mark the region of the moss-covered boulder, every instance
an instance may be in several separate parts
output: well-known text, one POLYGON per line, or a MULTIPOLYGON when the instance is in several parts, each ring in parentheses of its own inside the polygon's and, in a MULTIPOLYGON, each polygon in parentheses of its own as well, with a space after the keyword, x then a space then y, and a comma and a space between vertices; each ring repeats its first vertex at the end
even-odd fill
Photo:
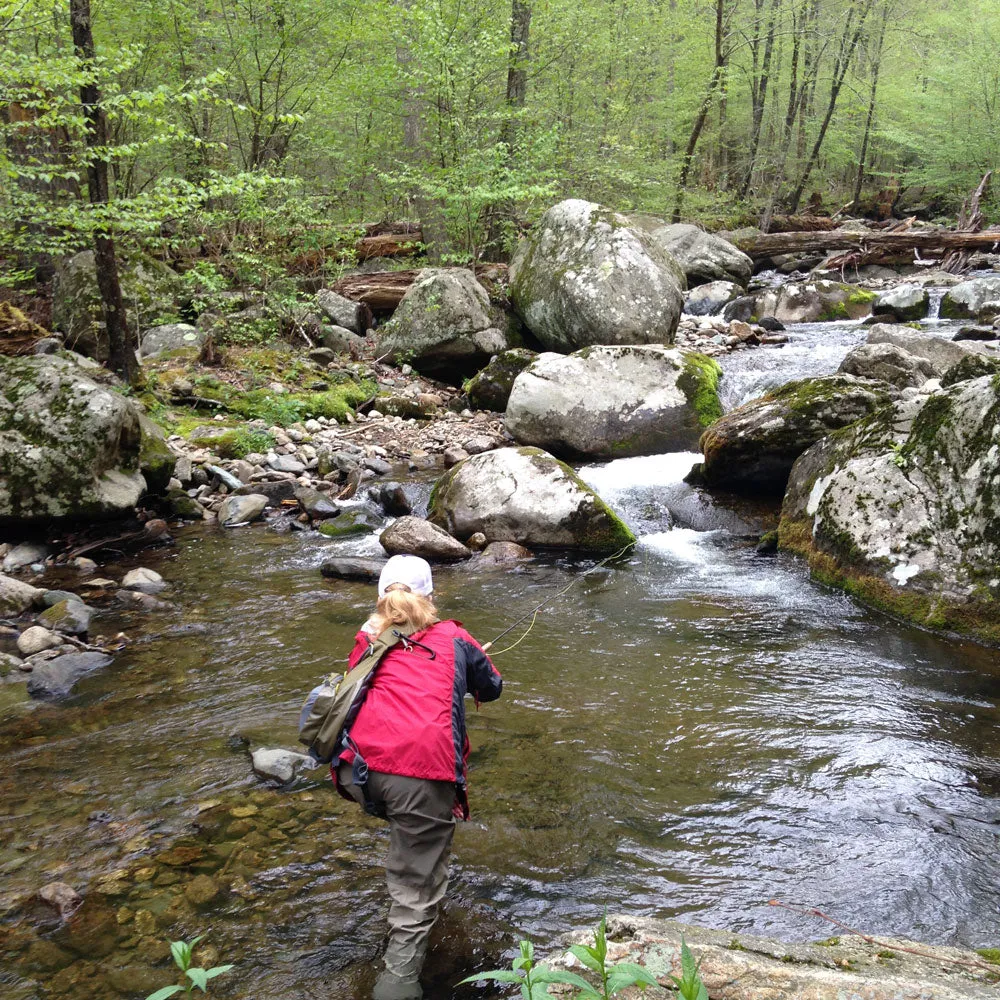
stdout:
POLYGON ((492 304, 486 291, 471 271, 459 268, 425 269, 407 291, 390 321, 379 330, 376 354, 389 357, 394 363, 407 362, 420 372, 456 384, 483 367, 493 355, 517 345, 517 341, 502 310, 492 304))
POLYGON ((918 358, 923 358, 930 362, 940 373, 970 355, 1000 356, 993 344, 976 341, 955 341, 904 325, 880 323, 870 326, 867 338, 868 344, 891 344, 918 358))
POLYGON ((70 361, 55 355, 23 357, 0 357, 0 524, 12 526, 55 519, 85 520, 117 517, 132 511, 146 485, 140 470, 142 434, 137 407, 126 397, 95 381, 86 371, 70 361))
POLYGON ((515 348, 498 354, 488 365, 469 380, 465 387, 465 391, 472 406, 478 409, 502 412, 506 409, 508 400, 515 380, 519 374, 535 360, 538 354, 525 348, 515 348))
POLYGON ((1000 314, 1000 276, 990 276, 970 279, 949 289, 943 297, 940 308, 940 314, 942 318, 972 319, 983 321, 991 320, 1000 314))
POLYGON ((947 369, 941 379, 941 385, 945 387, 987 375, 1000 375, 1000 358, 990 358, 979 355, 970 355, 947 369))
POLYGON ((1000 378, 995 375, 962 381, 932 394, 912 394, 819 442, 801 456, 791 472, 778 534, 782 548, 806 555, 816 578, 842 587, 867 602, 927 627, 950 630, 993 643, 1000 640, 1000 378))
POLYGON ((895 344, 884 342, 861 344, 851 350, 840 365, 839 371, 856 377, 889 383, 899 389, 922 386, 927 380, 941 375, 941 370, 925 358, 913 355, 895 344))
POLYGON ((756 296, 755 314, 758 318, 772 317, 783 323, 816 322, 859 319, 871 314, 873 304, 877 297, 876 293, 847 284, 826 280, 812 280, 804 282, 789 282, 775 289, 769 289, 756 296))
POLYGON ((682 306, 682 293, 686 283, 680 264, 647 234, 631 225, 626 217, 593 203, 570 198, 549 209, 517 249, 509 270, 509 292, 512 303, 533 335, 549 350, 568 352, 590 345, 672 343, 682 306))
POLYGON ((723 414, 716 390, 721 370, 716 362, 702 355, 656 345, 589 347, 567 356, 544 352, 515 379, 505 416, 507 430, 519 443, 538 446, 564 457, 622 457, 694 448, 704 428, 723 414))
POLYGON ((897 394, 889 385, 839 374, 792 382, 742 406, 721 418, 704 433, 699 444, 705 458, 700 470, 701 480, 707 485, 750 494, 771 495, 782 493, 795 460, 813 444, 833 431, 855 422, 891 402, 897 394))
POLYGON ((558 547, 598 553, 614 553, 635 541, 634 535, 619 517, 569 467, 541 449, 524 447, 499 449, 476 455, 458 464, 437 482, 431 497, 430 520, 463 541, 479 531, 490 541, 512 541, 530 547, 558 547))
POLYGON ((923 319, 929 314, 929 294, 926 288, 911 284, 904 284, 879 294, 873 303, 872 312, 877 315, 887 315, 902 323, 923 319))
POLYGON ((141 434, 140 453, 139 457, 140 469, 145 480, 148 492, 156 495, 165 494, 177 460, 177 456, 168 445, 163 432, 159 426, 145 414, 140 413, 139 418, 141 434))
POLYGON ((694 225, 685 223, 669 223, 653 217, 640 215, 629 217, 630 223, 648 234, 658 246, 670 253, 681 265, 689 287, 717 281, 732 282, 745 288, 753 272, 753 263, 750 257, 720 236, 706 232, 694 225))

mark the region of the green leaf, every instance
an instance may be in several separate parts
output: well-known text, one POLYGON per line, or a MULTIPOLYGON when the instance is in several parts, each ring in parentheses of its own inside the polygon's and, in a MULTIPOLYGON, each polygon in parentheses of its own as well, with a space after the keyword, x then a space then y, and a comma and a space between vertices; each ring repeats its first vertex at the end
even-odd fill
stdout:
POLYGON ((214 967, 206 971, 206 978, 210 980, 227 972, 235 967, 231 964, 215 967, 214 967))
POLYGON ((638 976, 633 972, 615 968, 610 971, 607 982, 608 996, 614 995, 632 986, 639 986, 642 990, 651 985, 659 985, 647 973, 641 972, 638 976))
POLYGON ((177 941, 170 944, 171 953, 175 963, 182 971, 186 972, 190 965, 192 949, 190 945, 183 941, 177 941))
POLYGON ((186 970, 186 974, 193 984, 199 987, 203 993, 207 991, 207 986, 208 978, 206 972, 203 968, 196 967, 186 970))
POLYGON ((597 957, 593 949, 582 945, 573 945, 569 950, 585 967, 599 974, 603 972, 603 964, 597 957))
POLYGON ((606 925, 606 910, 595 933, 596 944, 595 947, 595 956, 603 967, 607 954, 606 925))
POLYGON ((620 973, 632 975, 634 983, 646 985, 658 985, 654 976, 644 967, 635 963, 625 962, 620 962, 611 967, 611 973, 615 974, 620 973))
POLYGON ((185 988, 179 985, 173 985, 171 986, 163 987, 147 997, 146 1000, 166 1000, 185 988))
POLYGON ((593 986, 580 976, 572 972, 545 968, 541 968, 531 975, 533 982, 550 983, 560 983, 574 986, 583 991, 593 991, 593 986))
POLYGON ((468 984, 484 981, 492 981, 514 983, 519 983, 523 982, 523 978, 513 971, 501 970, 492 970, 494 971, 485 972, 472 975, 460 981, 457 985, 468 984))

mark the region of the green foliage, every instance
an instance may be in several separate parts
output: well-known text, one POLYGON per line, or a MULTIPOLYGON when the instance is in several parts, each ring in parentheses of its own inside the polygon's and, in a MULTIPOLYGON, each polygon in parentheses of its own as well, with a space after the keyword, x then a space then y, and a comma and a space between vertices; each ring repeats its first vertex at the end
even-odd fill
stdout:
POLYGON ((709 1000, 709 995, 706 988, 699 975, 700 962, 696 963, 686 943, 682 937, 681 954, 682 977, 670 976, 676 986, 680 1000, 709 1000))
POLYGON ((196 986, 205 994, 208 990, 208 982, 232 969, 233 965, 229 964, 207 969, 192 966, 193 950, 196 944, 203 939, 204 935, 192 939, 190 942, 176 941, 171 943, 170 948, 174 962, 184 975, 184 983, 166 986, 149 995, 145 1000, 164 1000, 182 992, 190 995, 196 986))
POLYGON ((241 427, 236 430, 230 450, 232 458, 242 458, 251 453, 265 453, 275 445, 275 439, 269 432, 257 430, 246 427, 241 427))

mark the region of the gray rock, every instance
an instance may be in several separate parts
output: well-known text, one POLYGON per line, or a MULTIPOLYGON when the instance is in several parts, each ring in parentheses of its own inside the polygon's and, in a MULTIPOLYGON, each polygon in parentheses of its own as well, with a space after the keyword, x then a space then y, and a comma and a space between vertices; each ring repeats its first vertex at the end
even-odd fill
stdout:
POLYGON ((391 464, 382 459, 375 457, 366 457, 363 463, 364 467, 377 475, 385 475, 391 472, 392 468, 391 464))
POLYGON ((501 447, 503 443, 497 439, 486 435, 475 435, 462 442, 461 446, 470 456, 480 454, 501 447))
POLYGON ((487 366, 475 375, 464 387, 470 403, 474 408, 501 412, 505 410, 513 384, 517 376, 537 357, 536 353, 524 348, 516 348, 501 353, 492 359, 487 366))
POLYGON ((682 305, 682 290, 686 282, 679 262, 648 235, 632 227, 625 217, 591 202, 571 199, 550 208, 518 247, 509 270, 509 296, 528 328, 548 350, 567 352, 593 344, 672 344, 682 305))
POLYGON ((947 369, 941 379, 941 385, 946 388, 959 382, 966 381, 988 375, 1000 375, 1000 358, 988 358, 978 355, 969 355, 961 361, 947 369))
POLYGON ((401 554, 410 554, 420 556, 430 561, 453 562, 469 558, 472 553, 467 547, 438 526, 424 519, 409 515, 398 519, 388 526, 382 533, 379 540, 383 547, 390 555, 401 554))
POLYGON ((530 549, 511 541, 494 541, 488 543, 475 559, 475 568, 500 567, 508 567, 533 558, 533 554, 530 549))
POLYGON ((259 748, 252 753, 252 765, 254 773, 262 778, 274 780, 283 784, 290 783, 302 771, 317 768, 317 762, 307 755, 296 752, 280 749, 259 748))
POLYGON ((332 326, 323 326, 320 334, 323 348, 333 351, 336 356, 345 354, 359 358, 364 346, 364 339, 345 327, 336 325, 332 326))
POLYGON ((268 458, 267 465, 272 469, 279 472, 285 472, 299 475, 306 471, 306 465, 293 456, 285 454, 281 454, 268 458))
POLYGON ((175 489, 168 492, 166 500, 170 516, 182 520, 198 521, 203 519, 206 512, 205 508, 196 500, 188 496, 184 490, 175 489))
POLYGON ((111 663, 113 658, 102 653, 92 652, 66 653, 44 663, 34 666, 27 682, 28 693, 34 698, 39 699, 59 698, 68 695, 82 677, 111 663))
POLYGON ((148 568, 139 567, 128 572, 122 580, 121 587, 128 590, 138 591, 146 594, 155 595, 167 589, 168 585, 158 573, 148 568))
POLYGON ((0 679, 13 683, 26 679, 21 669, 24 661, 19 657, 11 653, 0 652, 0 679))
POLYGON ((900 323, 926 318, 929 308, 929 294, 927 289, 914 285, 905 284, 879 294, 871 309, 874 314, 883 314, 891 316, 900 323))
POLYGON ((17 616, 35 605, 41 606, 45 591, 8 576, 0 574, 0 614, 17 616))
POLYGON ((542 354, 516 378, 504 417, 508 431, 519 443, 538 446, 565 457, 622 457, 694 448, 704 427, 723 414, 715 389, 722 371, 716 362, 704 356, 656 345, 591 347, 567 356, 551 353, 542 354))
POLYGON ((43 563, 50 553, 46 544, 26 542, 14 546, 4 558, 2 564, 2 571, 7 574, 35 563, 43 563))
POLYGON ((163 495, 168 491, 177 460, 175 452, 169 447, 162 429, 143 412, 138 413, 141 435, 139 462, 140 470, 145 481, 148 494, 163 495))
POLYGON ((61 590, 48 590, 43 593, 42 603, 46 609, 67 600, 80 600, 81 598, 73 592, 61 590))
POLYGON ((64 641, 61 636, 47 628, 35 625, 28 628, 18 637, 17 648, 23 657, 30 657, 37 653, 62 645, 64 641))
POLYGON ((47 337, 36 341, 32 345, 32 352, 35 354, 46 354, 51 355, 59 352, 64 346, 63 342, 60 338, 52 337, 47 337))
POLYGON ((321 365, 326 365, 338 361, 338 356, 337 352, 327 347, 318 347, 310 350, 308 355, 311 360, 321 365))
POLYGON ((182 323, 171 323, 150 328, 141 336, 139 354, 142 360, 156 358, 176 350, 188 348, 200 350, 207 338, 208 333, 193 326, 182 323))
POLYGON ((38 619, 39 624, 63 634, 74 635, 85 635, 88 631, 94 610, 77 598, 63 601, 49 608, 40 615, 38 619))
POLYGON ((365 307, 361 303, 348 299, 329 289, 321 289, 316 296, 317 306, 333 324, 355 334, 363 335, 365 331, 365 307))
POLYGON ((491 356, 516 345, 508 327, 508 320, 499 309, 491 304, 488 294, 471 271, 459 268, 425 269, 407 291, 392 317, 378 332, 377 355, 386 355, 395 363, 406 362, 419 372, 457 384, 483 366, 491 356))
POLYGON ((680 264, 685 274, 689 286, 718 281, 732 282, 745 287, 753 273, 753 262, 748 256, 720 236, 708 233, 691 224, 680 223, 668 224, 662 220, 646 216, 630 216, 630 222, 646 231, 657 244, 674 257, 680 264))
POLYGON ((874 293, 864 291, 848 284, 825 280, 812 280, 803 282, 789 282, 776 289, 768 289, 758 294, 755 299, 753 315, 757 317, 773 317, 784 323, 831 321, 861 318, 870 314, 875 297, 874 293))
POLYGON ((207 463, 204 467, 206 471, 217 478, 221 484, 232 490, 236 490, 242 487, 244 484, 239 478, 218 466, 207 463))
POLYGON ((469 453, 460 447, 453 446, 445 449, 442 456, 445 468, 450 468, 469 457, 469 453))
POLYGON ((177 458, 173 475, 178 479, 182 486, 186 487, 191 483, 193 470, 192 463, 189 456, 183 455, 177 458))
POLYGON ((142 435, 138 412, 131 401, 94 381, 76 364, 57 356, 0 357, 0 524, 11 526, 33 523, 50 524, 53 519, 93 520, 129 514, 147 486, 139 469, 142 435))
POLYGON ((388 515, 395 517, 404 516, 412 513, 412 504, 402 485, 396 482, 386 482, 376 489, 373 487, 370 493, 377 501, 388 515))
POLYGON ((692 288, 686 293, 683 310, 685 314, 697 316, 720 315, 728 304, 743 294, 742 286, 727 280, 715 280, 692 288))
POLYGON ((308 487, 298 487, 294 494, 304 512, 313 520, 321 520, 338 516, 341 512, 341 508, 329 495, 308 487))
POLYGON ((992 321, 1000 312, 1000 276, 974 278, 963 282, 949 289, 943 297, 940 308, 941 318, 972 319, 980 321, 992 321))
POLYGON ((367 582, 376 582, 386 561, 382 560, 355 558, 339 558, 325 561, 320 568, 321 573, 325 578, 336 579, 360 580, 367 582))
POLYGON ((919 386, 928 380, 940 376, 942 372, 925 358, 914 356, 894 344, 883 342, 862 344, 851 350, 840 365, 839 372, 862 378, 886 382, 900 389, 919 386))
POLYGON ((504 448, 476 455, 450 470, 438 482, 432 497, 431 520, 445 528, 450 534, 461 539, 481 531, 489 540, 514 541, 527 546, 564 547, 611 554, 635 541, 632 532, 571 468, 538 448, 504 448))
POLYGON ((295 491, 299 488, 299 484, 292 480, 283 480, 276 482, 259 481, 240 487, 233 495, 238 496, 257 495, 266 497, 267 507, 280 507, 283 500, 290 500, 295 499, 295 491))
POLYGON ((889 324, 876 324, 869 328, 867 339, 868 344, 892 344, 913 356, 927 360, 939 371, 943 371, 955 364, 971 353, 978 353, 973 347, 964 343, 958 343, 904 326, 889 324))
POLYGON ((218 522, 222 527, 230 527, 254 521, 260 518, 268 504, 268 498, 258 492, 245 495, 234 495, 226 498, 217 512, 218 522))

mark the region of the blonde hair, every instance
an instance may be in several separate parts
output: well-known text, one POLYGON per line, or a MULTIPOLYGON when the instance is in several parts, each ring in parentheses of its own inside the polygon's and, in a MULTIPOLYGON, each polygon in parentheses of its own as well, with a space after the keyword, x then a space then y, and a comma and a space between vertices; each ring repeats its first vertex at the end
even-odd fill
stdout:
POLYGON ((371 623, 375 634, 379 634, 391 626, 410 626, 416 631, 420 631, 437 622, 437 609, 430 598, 412 591, 404 584, 392 584, 378 601, 371 623))

